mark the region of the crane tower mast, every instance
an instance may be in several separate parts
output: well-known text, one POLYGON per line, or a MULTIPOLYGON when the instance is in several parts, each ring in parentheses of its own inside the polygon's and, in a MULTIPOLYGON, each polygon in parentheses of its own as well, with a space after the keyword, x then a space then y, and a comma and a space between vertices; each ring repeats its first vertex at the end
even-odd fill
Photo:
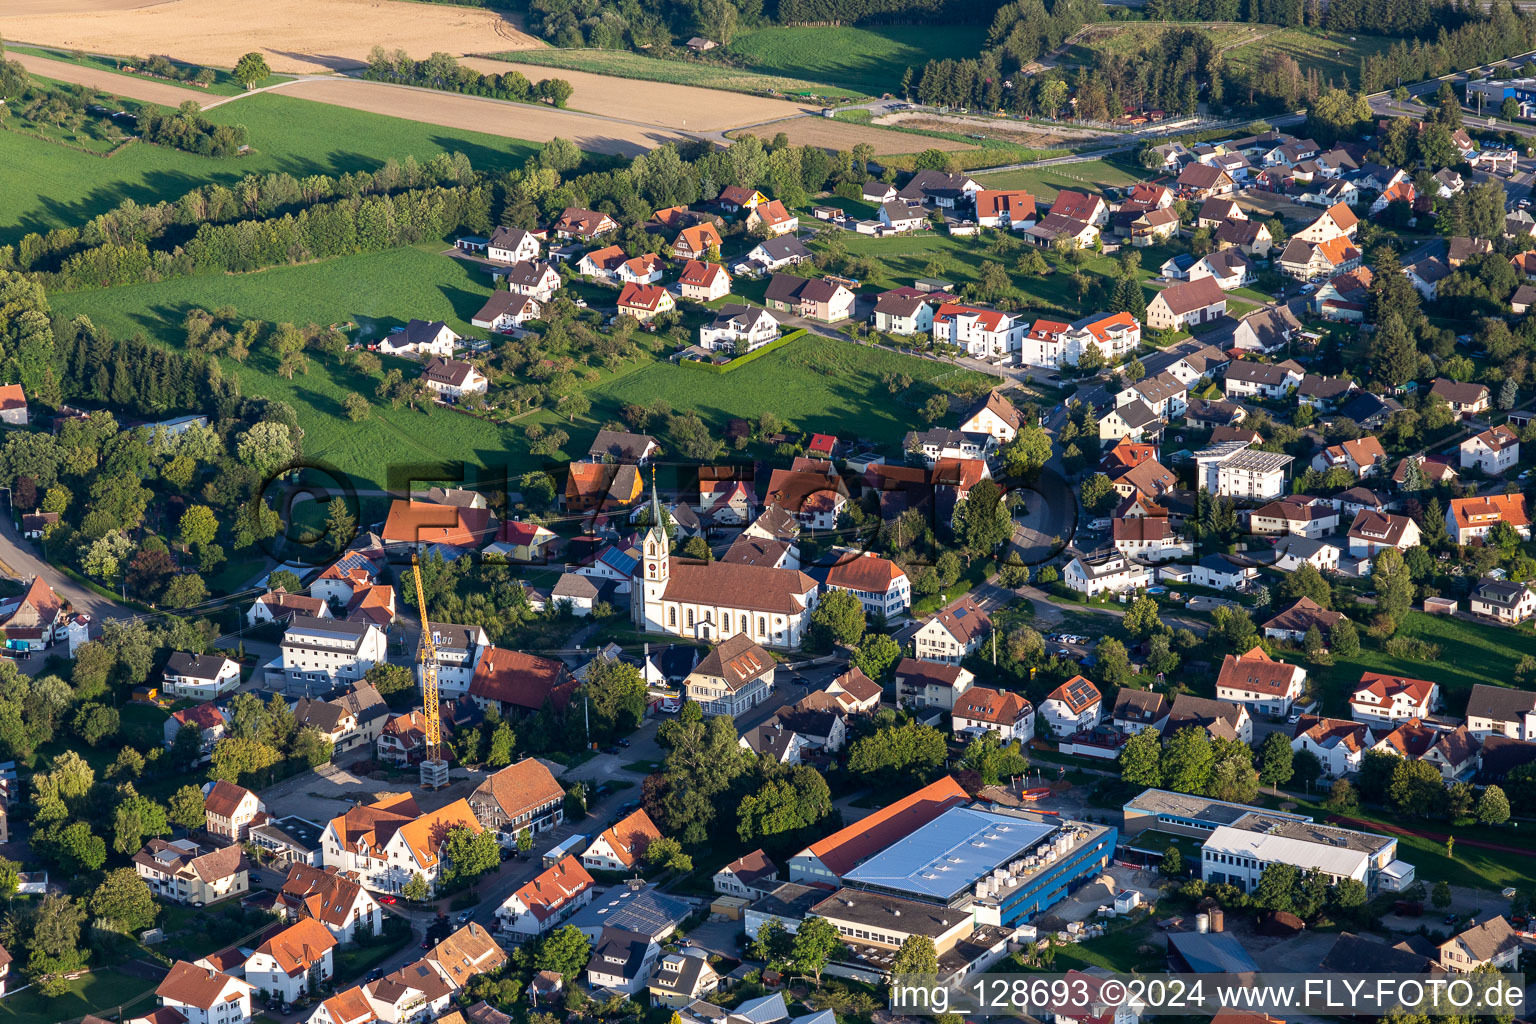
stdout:
POLYGON ((424 788, 435 789, 446 785, 448 781, 448 765, 440 750, 441 725, 438 680, 438 656, 425 603, 421 579, 419 558, 413 554, 412 563, 418 610, 421 620, 421 633, 417 655, 422 687, 425 757, 421 765, 421 783, 424 788))

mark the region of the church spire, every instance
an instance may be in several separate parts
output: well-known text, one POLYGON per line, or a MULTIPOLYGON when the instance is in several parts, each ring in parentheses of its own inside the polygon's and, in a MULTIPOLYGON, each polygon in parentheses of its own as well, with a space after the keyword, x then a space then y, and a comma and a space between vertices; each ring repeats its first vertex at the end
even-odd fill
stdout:
POLYGON ((663 518, 656 487, 656 469, 653 463, 651 481, 651 508, 652 528, 665 530, 663 518))

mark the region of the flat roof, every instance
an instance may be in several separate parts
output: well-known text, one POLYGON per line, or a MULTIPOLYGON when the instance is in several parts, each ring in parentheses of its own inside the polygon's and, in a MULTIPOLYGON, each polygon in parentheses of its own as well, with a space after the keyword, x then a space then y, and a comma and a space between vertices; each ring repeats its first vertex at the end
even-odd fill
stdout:
POLYGON ((966 807, 951 807, 930 822, 893 843, 844 876, 846 882, 945 900, 972 886, 996 868, 1021 855, 1045 837, 1057 830, 1057 826, 966 807))
POLYGON ((1354 877, 1363 873, 1368 863, 1368 856, 1360 851, 1307 841, 1303 839, 1223 826, 1216 829, 1205 842, 1203 851, 1245 856, 1265 864, 1281 862, 1293 865, 1303 870, 1317 869, 1333 876, 1354 877))
POLYGON ((1392 837, 1355 830, 1323 825, 1310 821, 1298 821, 1291 817, 1264 811, 1253 811, 1233 824, 1233 828, 1267 835, 1271 835, 1373 855, 1397 841, 1392 837))
POLYGON ((1224 460, 1223 467, 1242 471, 1267 472, 1281 469, 1293 461, 1295 457, 1285 454, 1247 449, 1224 460))
MULTIPOLYGON (((1233 825, 1245 816, 1254 813, 1256 807, 1200 796, 1149 788, 1125 804, 1124 810, 1156 815, 1160 814, 1221 825, 1233 825)), ((1310 820, 1306 816, 1281 812, 1264 812, 1272 817, 1300 821, 1310 820)))

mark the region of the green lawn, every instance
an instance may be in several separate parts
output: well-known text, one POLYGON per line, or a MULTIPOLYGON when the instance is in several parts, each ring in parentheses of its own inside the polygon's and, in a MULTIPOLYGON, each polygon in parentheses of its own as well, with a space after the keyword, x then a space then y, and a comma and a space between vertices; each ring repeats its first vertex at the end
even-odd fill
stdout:
POLYGON ((84 975, 69 982, 69 989, 64 995, 52 998, 44 997, 34 989, 8 994, 0 1004, 0 1024, 57 1024, 61 1021, 74 1020, 93 1012, 118 1019, 119 1008, 146 1011, 154 1007, 153 991, 157 984, 146 978, 132 976, 112 969, 104 969, 84 975))
MULTIPOLYGON (((354 321, 376 338, 409 318, 443 319, 459 333, 484 336, 467 322, 490 292, 488 281, 469 265, 440 254, 438 245, 337 258, 321 263, 239 275, 212 275, 93 291, 52 295, 53 308, 66 316, 85 315, 117 337, 141 333, 174 346, 181 342, 180 324, 188 308, 232 305, 244 317, 300 324, 354 321)), ((515 440, 510 430, 482 420, 440 409, 427 413, 376 405, 369 420, 353 425, 341 414, 341 399, 354 390, 372 398, 376 380, 312 357, 309 373, 287 380, 275 375, 270 354, 259 347, 244 366, 224 359, 225 371, 240 378, 244 392, 289 401, 297 410, 307 456, 324 460, 368 486, 386 487, 386 469, 391 463, 460 459, 481 466, 502 461, 515 440)))
POLYGON ((1272 32, 1257 41, 1236 47, 1224 54, 1225 61, 1235 69, 1247 69, 1257 65, 1264 56, 1273 52, 1284 53, 1294 58, 1304 70, 1317 69, 1325 80, 1358 82, 1362 57, 1384 53, 1395 40, 1386 35, 1330 33, 1312 29, 1290 28, 1272 32))
POLYGON ((614 50, 545 48, 489 54, 495 58, 513 62, 642 80, 755 94, 809 95, 831 99, 854 100, 866 98, 861 94, 827 82, 801 78, 798 74, 778 75, 731 67, 710 59, 663 59, 635 52, 614 50))
POLYGON ((143 143, 130 145, 111 158, 92 156, 45 141, 13 133, 4 134, 5 188, 0 189, 0 244, 13 242, 26 233, 80 224, 130 198, 144 204, 175 198, 212 181, 230 185, 250 173, 333 174, 378 168, 389 158, 425 160, 441 152, 463 152, 479 170, 503 170, 519 166, 539 148, 536 144, 356 111, 267 92, 215 108, 206 114, 213 121, 245 124, 255 153, 238 159, 216 159, 143 143))
POLYGON ((1130 161, 1117 157, 1070 164, 1012 170, 980 175, 977 179, 987 188, 1024 189, 1047 203, 1053 201, 1056 193, 1062 190, 1084 190, 1100 192, 1106 187, 1131 185, 1148 177, 1147 172, 1130 161))
MULTIPOLYGON (((1449 617, 1410 611, 1399 626, 1399 635, 1422 639, 1441 646, 1441 657, 1433 663, 1391 657, 1363 636, 1361 649, 1355 657, 1338 659, 1333 665, 1307 665, 1310 678, 1315 681, 1324 713, 1348 717, 1348 698, 1364 671, 1379 671, 1415 678, 1432 678, 1439 684, 1447 713, 1460 717, 1471 686, 1480 683, 1499 686, 1513 686, 1515 665, 1524 654, 1536 655, 1536 635, 1526 628, 1487 626, 1449 617)), ((1287 653, 1287 660, 1306 661, 1300 654, 1287 653)))
POLYGON ((918 73, 930 59, 974 58, 985 39, 984 25, 941 25, 853 27, 772 27, 742 34, 730 43, 728 54, 750 70, 767 73, 804 75, 876 96, 897 92, 904 69, 911 67, 918 73))
POLYGON ((662 398, 677 409, 696 409, 717 431, 732 417, 754 418, 769 410, 792 421, 800 429, 834 433, 845 439, 863 437, 885 445, 896 444, 916 424, 915 409, 936 388, 949 389, 984 376, 941 363, 809 335, 727 374, 716 376, 668 363, 654 363, 595 387, 589 394, 594 407, 588 417, 592 427, 613 418, 624 403, 650 403, 662 398), (880 379, 887 372, 908 373, 916 383, 907 392, 893 396, 880 379))

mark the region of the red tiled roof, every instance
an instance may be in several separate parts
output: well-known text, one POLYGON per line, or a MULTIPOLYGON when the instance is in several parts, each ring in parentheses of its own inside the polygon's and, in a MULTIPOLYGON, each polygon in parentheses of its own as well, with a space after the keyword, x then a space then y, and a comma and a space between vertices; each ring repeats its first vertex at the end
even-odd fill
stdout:
POLYGON ((579 684, 558 661, 492 646, 486 649, 475 669, 469 690, 471 696, 517 706, 530 711, 539 711, 547 699, 559 710, 565 709, 579 684))
POLYGON ((1218 688, 1223 687, 1253 691, 1274 696, 1284 696, 1288 691, 1295 670, 1294 666, 1272 659, 1260 647, 1256 646, 1240 656, 1226 655, 1218 677, 1218 688))
POLYGON ((969 800, 965 790, 951 777, 947 775, 933 783, 810 845, 805 852, 815 856, 833 875, 842 876, 871 855, 932 821, 951 806, 969 800))
POLYGON ((381 535, 386 542, 397 543, 445 544, 456 547, 473 547, 491 534, 489 510, 394 499, 381 535))

